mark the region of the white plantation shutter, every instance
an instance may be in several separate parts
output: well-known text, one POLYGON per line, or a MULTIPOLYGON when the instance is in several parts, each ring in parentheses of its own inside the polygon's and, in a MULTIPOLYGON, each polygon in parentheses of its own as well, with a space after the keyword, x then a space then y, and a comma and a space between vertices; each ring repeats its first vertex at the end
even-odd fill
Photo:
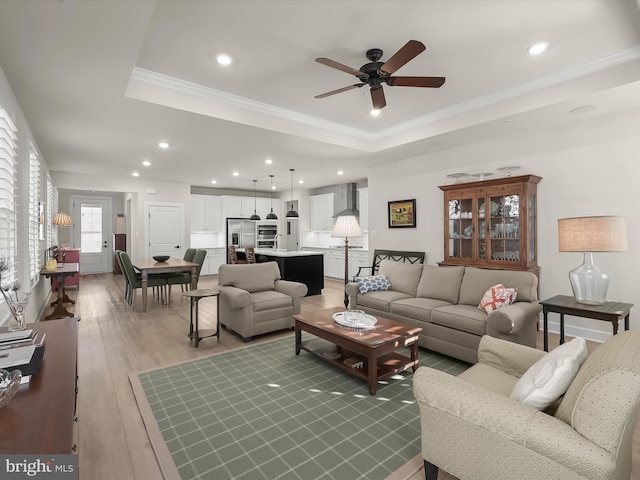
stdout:
POLYGON ((55 245, 53 235, 53 226, 52 222, 53 218, 53 212, 58 210, 54 206, 54 191, 50 175, 47 173, 46 179, 46 183, 47 199, 45 225, 46 223, 46 244, 47 248, 49 248, 54 245, 55 245))
MULTIPOLYGON (((17 259, 17 236, 15 188, 16 168, 17 130, 13 121, 6 110, 0 106, 0 257, 7 257, 14 266, 17 259)), ((2 279, 3 283, 16 280, 16 270, 9 272, 3 272, 2 279)))
POLYGON ((31 144, 30 151, 29 178, 29 210, 28 214, 29 242, 29 266, 30 278, 33 284, 38 277, 38 273, 40 269, 41 258, 39 244, 39 230, 40 226, 39 219, 40 215, 39 208, 40 182, 40 165, 35 148, 31 144))

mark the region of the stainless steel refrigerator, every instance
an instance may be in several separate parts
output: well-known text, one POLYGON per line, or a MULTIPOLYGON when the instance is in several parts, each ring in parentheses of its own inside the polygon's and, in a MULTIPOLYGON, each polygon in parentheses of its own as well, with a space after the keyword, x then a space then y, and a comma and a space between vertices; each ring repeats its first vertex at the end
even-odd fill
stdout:
POLYGON ((256 223, 257 222, 241 218, 227 218, 227 247, 232 245, 238 248, 252 247, 256 247, 256 223))

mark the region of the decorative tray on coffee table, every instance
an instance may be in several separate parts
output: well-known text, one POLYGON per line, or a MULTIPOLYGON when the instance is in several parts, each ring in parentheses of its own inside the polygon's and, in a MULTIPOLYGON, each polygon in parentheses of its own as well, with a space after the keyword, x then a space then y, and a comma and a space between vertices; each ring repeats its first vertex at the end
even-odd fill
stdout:
POLYGON ((362 311, 356 310, 346 310, 348 311, 334 313, 332 316, 335 322, 343 326, 353 328, 373 328, 377 322, 376 318, 362 311))

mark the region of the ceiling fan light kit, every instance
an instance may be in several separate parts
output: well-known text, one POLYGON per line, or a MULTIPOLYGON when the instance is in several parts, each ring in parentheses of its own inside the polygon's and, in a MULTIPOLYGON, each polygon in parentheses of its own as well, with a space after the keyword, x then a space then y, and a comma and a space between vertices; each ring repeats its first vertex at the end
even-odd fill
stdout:
POLYGON ((361 83, 355 84, 315 96, 315 98, 323 98, 364 86, 369 85, 374 110, 378 111, 386 106, 386 100, 382 84, 385 83, 389 86, 424 87, 429 88, 440 88, 445 82, 445 77, 424 77, 392 76, 395 72, 426 49, 424 44, 415 40, 410 40, 389 59, 385 62, 380 61, 384 51, 377 48, 370 49, 365 53, 370 62, 364 65, 357 70, 324 57, 316 58, 316 62, 339 70, 357 77, 361 83))

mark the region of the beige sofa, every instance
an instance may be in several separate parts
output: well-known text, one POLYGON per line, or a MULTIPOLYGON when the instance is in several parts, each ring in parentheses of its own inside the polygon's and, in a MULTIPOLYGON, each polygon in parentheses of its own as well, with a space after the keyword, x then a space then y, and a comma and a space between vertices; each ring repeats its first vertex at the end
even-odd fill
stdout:
POLYGON ((301 283, 281 280, 279 268, 277 262, 266 262, 264 263, 228 265, 219 266, 218 282, 220 309, 220 323, 224 326, 240 335, 245 342, 251 340, 253 336, 287 328, 292 328, 294 324, 293 315, 301 312, 301 299, 307 294, 307 286, 301 283))
POLYGON ((391 284, 391 289, 361 294, 356 283, 347 283, 346 290, 349 297, 349 308, 362 310, 374 316, 378 315, 423 329, 419 339, 419 346, 472 363, 478 363, 477 351, 481 337, 486 334, 521 344, 536 347, 537 322, 541 308, 538 302, 537 288, 538 280, 534 273, 520 271, 492 270, 470 267, 418 265, 402 263, 386 260, 380 263, 379 274, 384 274, 391 284), (488 314, 478 306, 485 292, 498 283, 517 288, 517 299, 513 304, 502 307, 488 314))

